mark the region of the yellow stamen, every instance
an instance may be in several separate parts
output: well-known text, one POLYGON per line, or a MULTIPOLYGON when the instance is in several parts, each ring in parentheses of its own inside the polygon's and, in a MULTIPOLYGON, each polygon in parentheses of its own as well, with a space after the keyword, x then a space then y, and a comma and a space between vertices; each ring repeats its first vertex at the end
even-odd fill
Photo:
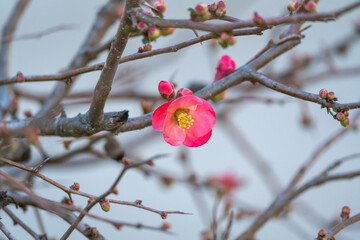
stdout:
POLYGON ((194 120, 193 120, 191 115, 187 113, 187 110, 179 109, 178 111, 177 109, 174 115, 174 116, 178 123, 179 128, 181 128, 183 132, 186 129, 190 129, 190 128, 193 124, 194 120))

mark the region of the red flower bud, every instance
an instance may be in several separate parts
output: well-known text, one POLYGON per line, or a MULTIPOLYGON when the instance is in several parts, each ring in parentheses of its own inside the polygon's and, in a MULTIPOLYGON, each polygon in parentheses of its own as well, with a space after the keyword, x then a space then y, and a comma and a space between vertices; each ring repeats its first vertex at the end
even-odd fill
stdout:
POLYGON ((217 3, 213 3, 209 5, 209 9, 210 11, 215 12, 216 11, 218 7, 217 3))
POLYGON ((154 2, 153 7, 155 7, 159 12, 164 13, 166 10, 166 5, 164 1, 162 0, 156 0, 158 1, 154 2))
POLYGON ((151 160, 147 162, 147 165, 151 166, 151 167, 155 165, 154 161, 152 160, 151 160))
POLYGON ((108 212, 110 209, 110 204, 109 200, 103 200, 105 201, 101 201, 100 204, 101 207, 103 211, 108 212))
POLYGON ((326 99, 328 95, 328 91, 325 89, 321 89, 319 92, 319 94, 320 98, 325 99, 326 99))
POLYGON ((131 164, 131 160, 128 158, 124 157, 122 160, 123 164, 126 165, 130 165, 131 164))
POLYGON ((174 98, 175 94, 174 89, 174 85, 172 83, 165 81, 160 81, 158 87, 159 92, 162 97, 166 99, 170 99, 174 98))
POLYGON ((98 236, 99 232, 96 228, 91 228, 90 234, 92 238, 93 237, 96 238, 98 236))
POLYGON ((346 117, 344 113, 340 112, 336 114, 336 119, 339 121, 343 121, 346 117))
POLYGON ((32 112, 30 110, 26 110, 25 112, 24 110, 24 114, 27 118, 31 118, 32 116, 32 112))
POLYGON ((181 88, 177 91, 176 98, 177 98, 187 95, 191 95, 194 93, 189 89, 185 88, 181 88))
POLYGON ((70 189, 77 191, 81 190, 80 189, 80 184, 76 182, 74 184, 70 186, 70 189))
POLYGON ((143 47, 139 47, 138 49, 138 53, 140 53, 144 52, 144 51, 143 47))
POLYGON ((167 36, 173 34, 176 29, 177 28, 162 28, 161 31, 161 35, 163 36, 167 36))
POLYGON ((323 238, 326 236, 326 231, 324 229, 320 229, 322 230, 319 230, 318 234, 318 238, 322 239, 323 238))
POLYGON ((202 16, 206 15, 206 14, 208 11, 208 5, 204 3, 200 3, 196 5, 194 11, 195 9, 196 14, 198 15, 202 15, 202 16))
POLYGON ((222 8, 226 8, 226 3, 223 1, 218 1, 217 5, 219 9, 221 6, 222 8))
POLYGON ((150 27, 148 31, 148 37, 150 41, 153 41, 160 37, 161 33, 160 29, 154 26, 152 27, 150 27))
POLYGON ((310 12, 316 12, 317 6, 317 4, 313 1, 308 1, 310 2, 306 2, 308 3, 304 5, 304 7, 305 11, 310 12))
POLYGON ((141 22, 139 22, 138 25, 139 28, 144 28, 145 27, 145 23, 141 22))
POLYGON ((346 117, 350 116, 349 115, 349 111, 344 111, 345 118, 346 117))
POLYGON ((293 0, 289 2, 287 6, 287 9, 290 11, 295 11, 299 8, 301 4, 298 2, 294 0, 293 0))
POLYGON ((329 92, 327 96, 327 98, 329 101, 333 101, 335 98, 335 93, 333 92, 329 92))
POLYGON ((264 19, 256 12, 254 12, 253 20, 255 24, 260 25, 264 25, 265 23, 264 19))
POLYGON ((341 215, 340 215, 343 220, 346 219, 348 219, 349 218, 350 212, 351 211, 350 207, 346 206, 345 205, 342 209, 341 215))
POLYGON ((22 72, 18 71, 20 72, 17 72, 16 79, 17 82, 25 82, 25 78, 22 72))
POLYGON ((226 9, 221 7, 219 7, 216 11, 216 16, 221 17, 225 16, 226 14, 226 9))
POLYGON ((170 229, 172 227, 170 223, 168 222, 164 222, 163 221, 162 226, 161 228, 165 230, 170 229))
POLYGON ((166 219, 168 214, 166 212, 162 211, 161 213, 161 217, 162 219, 166 219))
POLYGON ((145 52, 153 50, 152 49, 152 45, 149 43, 148 43, 144 45, 143 48, 145 52))

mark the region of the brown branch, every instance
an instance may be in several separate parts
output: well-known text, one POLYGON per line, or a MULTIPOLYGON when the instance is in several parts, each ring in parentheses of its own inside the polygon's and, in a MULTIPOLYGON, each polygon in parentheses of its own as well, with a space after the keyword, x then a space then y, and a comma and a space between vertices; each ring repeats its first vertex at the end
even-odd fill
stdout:
POLYGON ((7 229, 5 225, 0 221, 0 231, 3 232, 6 237, 10 240, 16 240, 16 239, 11 232, 7 229))
MULTIPOLYGON (((177 51, 204 41, 213 39, 213 34, 211 33, 171 46, 162 48, 147 52, 131 54, 120 59, 119 64, 154 56, 173 52, 177 52, 177 51)), ((63 73, 44 75, 24 76, 21 82, 30 82, 53 81, 65 81, 70 78, 78 75, 94 71, 101 71, 106 63, 103 62, 84 67, 67 71, 63 73)), ((261 35, 265 28, 254 28, 243 30, 238 30, 233 32, 233 36, 257 35, 261 35)), ((19 83, 15 77, 11 77, 0 80, 0 85, 5 84, 10 84, 19 83)))
POLYGON ((357 214, 345 220, 340 222, 332 228, 331 228, 323 239, 324 240, 333 240, 335 235, 341 231, 343 229, 348 226, 360 221, 360 213, 357 214))
MULTIPOLYGON (((235 29, 250 27, 255 27, 258 25, 252 20, 246 20, 238 22, 225 23, 221 24, 215 24, 200 22, 196 22, 189 20, 180 20, 164 19, 151 16, 142 11, 143 10, 139 8, 133 10, 133 14, 135 14, 138 20, 147 24, 154 25, 160 27, 164 27, 183 28, 200 30, 217 33, 231 31, 235 29)), ((356 2, 340 10, 327 13, 302 13, 290 15, 282 17, 264 18, 264 25, 269 27, 289 23, 296 23, 307 21, 328 21, 338 17, 343 14, 356 8, 360 6, 360 2, 356 2)))
POLYGON ((298 98, 304 100, 320 104, 323 107, 332 108, 336 108, 342 110, 347 110, 360 108, 360 102, 358 102, 342 104, 334 102, 330 103, 325 100, 320 98, 319 94, 314 94, 300 90, 295 89, 287 86, 281 83, 275 81, 258 72, 252 72, 252 81, 257 82, 269 88, 287 95, 298 98))

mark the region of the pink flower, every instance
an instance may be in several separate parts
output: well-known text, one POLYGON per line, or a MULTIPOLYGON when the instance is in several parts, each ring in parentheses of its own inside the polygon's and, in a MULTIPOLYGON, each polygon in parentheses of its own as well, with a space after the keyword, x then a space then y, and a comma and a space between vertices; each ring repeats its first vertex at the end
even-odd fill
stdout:
POLYGON ((164 140, 169 144, 173 146, 178 146, 182 144, 189 147, 197 147, 206 143, 209 139, 216 121, 216 115, 211 105, 206 101, 198 97, 191 95, 187 95, 168 102, 162 105, 154 111, 152 118, 152 125, 154 130, 159 131, 163 131, 164 140))
POLYGON ((221 187, 222 187, 226 194, 230 194, 231 193, 244 184, 244 180, 238 177, 235 173, 231 172, 225 172, 221 174, 214 176, 210 178, 210 182, 220 186, 221 187))
POLYGON ((227 55, 223 55, 219 61, 216 68, 217 72, 216 73, 214 82, 215 82, 228 75, 234 71, 236 67, 236 63, 235 62, 231 57, 227 55))

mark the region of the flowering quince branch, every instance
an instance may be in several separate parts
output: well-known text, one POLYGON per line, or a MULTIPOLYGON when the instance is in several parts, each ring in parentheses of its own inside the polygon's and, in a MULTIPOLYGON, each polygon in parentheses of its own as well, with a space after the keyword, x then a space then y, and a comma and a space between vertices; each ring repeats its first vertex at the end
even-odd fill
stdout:
POLYGON ((343 229, 348 226, 360 221, 360 213, 357 214, 347 219, 340 222, 331 229, 329 231, 323 239, 324 240, 331 240, 336 239, 333 237, 343 229))

